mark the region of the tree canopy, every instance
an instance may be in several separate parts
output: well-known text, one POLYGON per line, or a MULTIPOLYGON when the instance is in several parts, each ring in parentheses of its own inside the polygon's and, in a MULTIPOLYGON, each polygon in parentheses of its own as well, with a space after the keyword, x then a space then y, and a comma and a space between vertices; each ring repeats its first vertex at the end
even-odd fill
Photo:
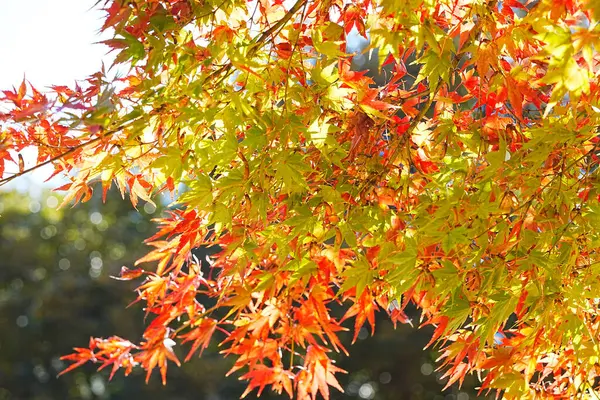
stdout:
POLYGON ((107 15, 102 29, 114 35, 103 42, 116 53, 115 61, 125 73, 117 76, 104 69, 74 86, 57 85, 44 92, 27 83, 2 93, 0 122, 0 184, 48 163, 67 180, 65 203, 90 200, 94 188, 106 193, 113 183, 134 204, 155 201, 160 192, 169 192, 175 201, 168 215, 155 220, 159 231, 146 241, 154 249, 121 272, 117 279, 142 281, 136 290, 148 318, 141 343, 116 336, 95 340, 64 358, 73 362, 67 371, 89 361, 126 374, 140 366, 150 375, 157 367, 165 383, 168 362, 181 365, 173 346, 188 346, 186 360, 202 352, 219 332, 223 354, 237 359, 231 372, 241 370, 249 391, 269 389, 302 399, 329 398, 330 387, 342 390, 335 375, 344 371, 332 361, 331 352, 349 353, 337 336, 350 325, 356 336, 364 324, 375 330, 375 312, 383 309, 394 322, 435 326, 431 343, 441 346, 440 363, 451 385, 476 372, 483 390, 497 390, 507 398, 598 395, 599 386, 600 192, 598 183, 600 3, 594 0, 300 0, 294 1, 188 0, 100 0, 107 15), (376 81, 352 67, 352 39, 360 36, 370 41, 367 50, 377 50, 381 79, 376 81), (37 149, 37 165, 27 169, 21 152, 30 147, 37 149), (206 261, 193 257, 192 250, 201 246, 216 250, 206 261), (410 303, 421 309, 420 321, 411 321, 403 311, 410 303), (343 307, 346 313, 339 318, 331 314, 334 307, 343 307), (144 263, 157 263, 151 270, 136 266, 144 263), (12 162, 19 172, 4 171, 12 162))

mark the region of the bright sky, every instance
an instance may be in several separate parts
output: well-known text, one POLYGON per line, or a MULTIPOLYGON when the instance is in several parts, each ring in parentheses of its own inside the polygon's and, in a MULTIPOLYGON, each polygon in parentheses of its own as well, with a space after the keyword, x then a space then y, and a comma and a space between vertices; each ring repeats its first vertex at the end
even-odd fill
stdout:
POLYGON ((102 59, 108 48, 100 44, 92 45, 99 40, 98 32, 101 26, 103 12, 92 8, 96 0, 0 0, 0 75, 0 87, 4 88, 19 84, 25 74, 26 78, 36 86, 46 86, 52 84, 72 84, 75 78, 82 79, 100 68, 102 59))
MULTIPOLYGON (((99 31, 104 13, 93 7, 97 0, 0 0, 0 90, 9 89, 13 86, 18 86, 24 77, 41 91, 49 85, 58 84, 72 85, 76 79, 80 80, 99 70, 103 58, 109 67, 111 56, 106 57, 107 47, 93 43, 100 40, 99 31)), ((31 176, 17 179, 9 186, 24 191, 35 191, 40 182, 48 176, 48 172, 41 171, 31 176)))

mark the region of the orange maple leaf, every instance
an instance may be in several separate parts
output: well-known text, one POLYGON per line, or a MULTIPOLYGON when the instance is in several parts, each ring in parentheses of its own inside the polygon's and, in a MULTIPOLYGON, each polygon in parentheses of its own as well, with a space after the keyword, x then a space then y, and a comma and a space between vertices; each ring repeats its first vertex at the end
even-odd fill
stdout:
POLYGON ((187 334, 179 336, 183 339, 183 343, 190 341, 194 341, 191 349, 185 359, 186 363, 200 347, 200 355, 208 347, 211 338, 217 327, 217 321, 210 318, 203 318, 202 320, 191 325, 194 329, 187 334))
POLYGON ((167 360, 171 360, 178 366, 180 366, 180 362, 174 353, 172 348, 175 343, 167 334, 167 328, 162 327, 151 330, 146 330, 144 337, 148 340, 142 344, 141 351, 134 356, 135 361, 140 363, 142 368, 147 371, 145 382, 148 382, 154 368, 159 367, 163 385, 166 385, 167 360))
POLYGON ((297 374, 296 380, 298 400, 316 399, 317 393, 321 394, 325 400, 329 400, 329 385, 343 393, 344 391, 335 377, 333 373, 338 372, 346 373, 346 371, 334 365, 331 360, 327 357, 325 348, 318 345, 312 345, 307 348, 304 365, 304 369, 297 374))

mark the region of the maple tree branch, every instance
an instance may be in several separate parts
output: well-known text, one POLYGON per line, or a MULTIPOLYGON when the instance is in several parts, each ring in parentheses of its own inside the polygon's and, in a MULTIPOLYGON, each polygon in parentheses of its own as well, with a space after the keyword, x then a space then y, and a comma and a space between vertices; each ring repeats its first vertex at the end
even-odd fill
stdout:
POLYGON ((299 11, 302 6, 306 4, 308 0, 297 0, 296 2, 280 20, 268 29, 261 34, 255 42, 251 49, 248 51, 248 55, 251 57, 258 51, 262 43, 277 30, 287 23, 295 13, 299 11))
MULTIPOLYGON (((438 92, 441 87, 441 79, 439 79, 434 89, 431 91, 428 99, 417 115, 412 119, 410 124, 406 131, 402 136, 400 142, 392 149, 387 160, 393 162, 400 148, 411 135, 414 130, 417 126, 423 119, 433 103, 434 99, 438 92)), ((409 158, 409 162, 413 163, 412 162, 409 158)))
POLYGON ((223 0, 222 2, 218 4, 215 8, 210 11, 203 14, 199 16, 194 17, 190 22, 196 21, 203 18, 214 15, 215 13, 221 9, 221 5, 222 6, 229 0, 223 0))
MULTIPOLYGON (((393 147, 389 154, 387 162, 393 162, 402 145, 408 140, 416 127, 423 119, 433 103, 434 99, 442 85, 441 77, 436 84, 435 88, 431 91, 427 101, 416 116, 412 120, 407 130, 401 137, 399 143, 393 147)), ((362 193, 368 186, 372 184, 387 170, 385 168, 379 171, 374 175, 365 179, 359 189, 359 193, 362 193)), ((415 166, 409 153, 408 161, 411 166, 415 166)), ((422 170, 418 172, 422 174, 422 170)))
MULTIPOLYGON (((562 170, 560 174, 556 174, 547 182, 543 185, 525 202, 521 204, 515 209, 508 213, 500 214, 506 217, 525 207, 529 209, 535 200, 539 198, 543 191, 547 188, 558 178, 563 178, 563 174, 562 170)), ((594 153, 600 144, 600 142, 597 142, 592 149, 587 152, 581 156, 574 160, 568 165, 563 169, 569 170, 579 162, 594 153)), ((500 224, 501 221, 498 221, 479 234, 478 234, 473 238, 476 239, 482 236, 486 233, 490 231, 490 228, 493 228, 500 224)), ((557 244, 555 243, 553 247, 557 244)))
MULTIPOLYGON (((41 163, 29 168, 25 169, 6 178, 0 179, 0 186, 2 186, 21 176, 25 175, 47 165, 51 164, 73 153, 78 150, 102 140, 105 138, 123 130, 125 128, 125 124, 123 124, 106 132, 100 136, 99 136, 84 143, 79 144, 70 148, 66 151, 41 163)), ((137 117, 139 118, 132 120, 135 121, 139 120, 142 117, 137 117)))
MULTIPOLYGON (((271 27, 262 33, 253 43, 248 51, 247 57, 252 58, 262 46, 267 38, 273 34, 277 30, 283 27, 291 18, 295 13, 299 11, 302 6, 308 2, 308 0, 297 0, 297 1, 280 20, 271 27)), ((222 73, 226 73, 216 82, 215 86, 219 86, 230 73, 233 66, 230 60, 230 62, 208 75, 206 81, 210 82, 217 76, 222 73)))

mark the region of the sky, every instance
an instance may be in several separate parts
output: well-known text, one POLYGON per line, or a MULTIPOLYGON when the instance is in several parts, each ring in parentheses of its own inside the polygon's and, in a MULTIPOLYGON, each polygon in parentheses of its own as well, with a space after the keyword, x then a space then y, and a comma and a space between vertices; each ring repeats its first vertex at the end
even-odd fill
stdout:
MULTIPOLYGON (((104 58, 108 68, 110 57, 106 56, 107 46, 93 43, 100 40, 99 31, 104 13, 94 6, 96 0, 0 0, 0 90, 6 90, 19 85, 24 77, 38 89, 42 90, 51 85, 72 85, 77 80, 81 80, 100 69, 104 58)), ((20 177, 3 189, 14 188, 32 193, 38 191, 40 184, 49 174, 48 169, 25 177, 20 177)), ((33 162, 26 158, 26 164, 33 162)))
POLYGON ((98 33, 102 23, 102 11, 92 8, 96 0, 0 0, 0 87, 4 88, 19 84, 24 76, 36 86, 47 86, 51 84, 72 84, 75 78, 81 79, 99 69, 107 48, 100 44, 92 44, 100 39, 98 33))

